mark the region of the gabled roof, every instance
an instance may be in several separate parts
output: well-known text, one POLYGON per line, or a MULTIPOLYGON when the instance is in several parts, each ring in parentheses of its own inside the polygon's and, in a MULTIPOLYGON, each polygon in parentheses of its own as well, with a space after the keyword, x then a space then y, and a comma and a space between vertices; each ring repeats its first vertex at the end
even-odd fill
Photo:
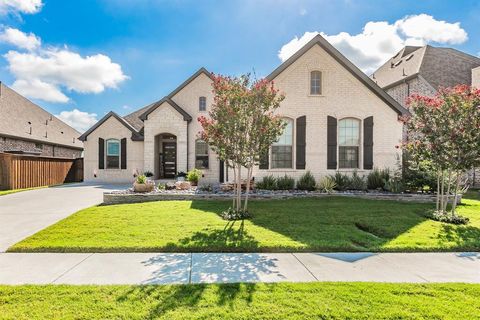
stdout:
POLYGON ((298 59, 317 44, 319 46, 329 54, 340 64, 356 78, 396 112, 400 115, 409 113, 409 112, 383 90, 365 74, 336 49, 325 39, 321 35, 317 35, 293 55, 278 67, 270 74, 266 77, 270 81, 274 79, 298 59))
POLYGON ((433 47, 429 45, 421 47, 406 47, 402 49, 372 74, 371 78, 382 88, 388 89, 417 76, 421 76, 435 89, 442 87, 450 87, 459 84, 471 84, 471 69, 480 66, 480 59, 476 57, 457 50, 452 48, 433 47))
POLYGON ((183 115, 185 121, 191 121, 192 117, 172 100, 172 96, 173 97, 184 88, 199 76, 204 73, 207 77, 212 78, 211 73, 207 71, 204 67, 202 67, 185 81, 175 89, 168 95, 159 101, 151 105, 149 109, 140 116, 140 120, 146 120, 149 114, 159 107, 162 103, 167 102, 181 114, 183 115))
POLYGON ((113 117, 116 119, 127 128, 132 132, 131 139, 134 141, 141 141, 145 138, 136 129, 123 118, 119 116, 119 115, 112 111, 111 111, 107 114, 93 126, 83 134, 79 137, 79 140, 84 141, 86 141, 89 134, 91 133, 104 123, 107 120, 111 117, 113 117))
POLYGON ((187 121, 191 121, 192 117, 169 97, 168 95, 160 100, 153 104, 143 113, 139 116, 139 119, 143 120, 147 120, 149 114, 155 110, 165 102, 169 104, 177 111, 182 115, 184 120, 187 121))

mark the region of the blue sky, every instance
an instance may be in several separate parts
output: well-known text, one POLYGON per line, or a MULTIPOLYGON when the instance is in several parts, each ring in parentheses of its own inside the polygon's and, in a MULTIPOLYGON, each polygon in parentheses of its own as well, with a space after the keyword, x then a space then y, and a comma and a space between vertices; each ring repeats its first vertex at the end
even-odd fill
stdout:
POLYGON ((372 71, 391 54, 405 44, 426 44, 453 47, 475 55, 480 53, 480 1, 292 1, 255 0, 223 1, 84 0, 80 1, 50 0, 0 0, 0 80, 28 97, 55 115, 62 114, 62 118, 83 130, 111 109, 123 115, 163 97, 199 68, 203 66, 214 72, 234 75, 254 71, 259 76, 266 75, 306 41, 317 32, 321 32, 338 48, 367 73, 372 71))

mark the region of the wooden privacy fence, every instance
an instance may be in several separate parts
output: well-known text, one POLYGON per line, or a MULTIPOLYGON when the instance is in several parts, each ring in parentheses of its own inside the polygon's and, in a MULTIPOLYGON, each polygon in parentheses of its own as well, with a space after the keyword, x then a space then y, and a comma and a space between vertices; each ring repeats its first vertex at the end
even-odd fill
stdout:
POLYGON ((32 155, 23 155, 0 153, 0 190, 18 189, 54 185, 69 182, 79 182, 83 180, 83 159, 71 159, 31 156, 32 155))

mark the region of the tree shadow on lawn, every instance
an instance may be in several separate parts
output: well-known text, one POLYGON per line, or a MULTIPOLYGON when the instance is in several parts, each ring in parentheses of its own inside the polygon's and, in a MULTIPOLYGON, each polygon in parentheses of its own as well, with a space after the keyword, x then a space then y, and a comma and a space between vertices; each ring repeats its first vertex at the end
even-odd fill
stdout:
MULTIPOLYGON (((281 246, 258 251, 334 251, 380 251, 383 245, 428 219, 424 215, 429 205, 413 203, 404 203, 381 200, 370 200, 340 197, 251 201, 250 209, 254 216, 250 220, 253 224, 284 236, 303 245, 299 247, 281 246)), ((237 231, 234 224, 227 224, 224 230, 202 231, 189 238, 181 240, 183 245, 198 244, 205 248, 215 247, 215 250, 227 247, 245 251, 258 250, 259 243, 252 234, 248 234, 243 222, 237 231), (235 233, 240 232, 241 237, 235 233)), ((218 214, 229 206, 228 202, 199 201, 192 201, 191 208, 218 214)))
POLYGON ((121 295, 116 298, 117 303, 128 303, 137 302, 146 306, 147 314, 141 318, 148 319, 156 319, 172 311, 179 309, 193 309, 186 312, 195 312, 196 307, 207 307, 213 303, 218 306, 228 305, 233 309, 234 302, 239 299, 245 300, 249 305, 252 301, 252 298, 257 286, 255 283, 235 283, 233 284, 225 284, 213 286, 205 284, 177 285, 160 286, 154 285, 144 285, 128 287, 121 295), (218 298, 215 300, 211 299, 212 293, 218 298), (213 291, 206 294, 206 291, 213 291))
POLYGON ((466 250, 470 250, 474 251, 479 249, 480 243, 480 228, 469 226, 457 226, 445 224, 442 224, 442 227, 438 236, 440 243, 448 244, 453 242, 459 249, 466 250))

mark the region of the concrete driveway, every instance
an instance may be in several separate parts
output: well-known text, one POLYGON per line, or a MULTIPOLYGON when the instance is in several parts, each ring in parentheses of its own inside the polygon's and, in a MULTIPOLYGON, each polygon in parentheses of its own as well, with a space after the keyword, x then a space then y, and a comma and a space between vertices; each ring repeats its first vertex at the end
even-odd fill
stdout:
POLYGON ((104 191, 108 190, 123 189, 127 187, 126 185, 94 185, 82 183, 77 183, 60 186, 20 192, 3 196, 0 196, 0 252, 6 251, 10 246, 81 209, 86 208, 101 203, 104 191))

